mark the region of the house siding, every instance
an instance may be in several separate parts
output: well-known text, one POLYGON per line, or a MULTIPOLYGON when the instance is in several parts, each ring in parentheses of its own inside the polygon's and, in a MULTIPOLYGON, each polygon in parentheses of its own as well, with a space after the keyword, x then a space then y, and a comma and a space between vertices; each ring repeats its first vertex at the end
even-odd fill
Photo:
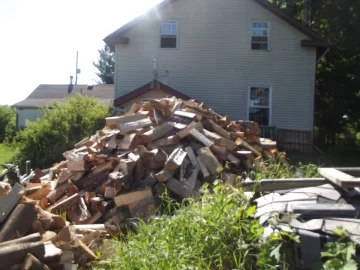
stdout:
POLYGON ((313 130, 314 89, 316 52, 315 48, 302 48, 299 41, 310 38, 252 0, 178 0, 155 15, 149 15, 123 35, 130 38, 130 44, 116 44, 116 79, 115 98, 127 93, 147 83, 152 79, 153 60, 155 57, 160 78, 165 75, 165 70, 169 70, 169 76, 158 80, 193 98, 204 102, 221 114, 228 115, 233 119, 248 119, 248 86, 264 86, 272 88, 272 110, 271 125, 286 129, 313 130), (270 44, 269 51, 250 51, 251 21, 270 21, 270 44), (178 49, 160 49, 160 22, 165 20, 178 22, 178 49))
POLYGON ((17 108, 16 110, 17 116, 18 114, 17 128, 24 128, 27 126, 27 122, 29 121, 33 122, 37 120, 37 118, 42 116, 43 112, 39 109, 33 108, 17 108))

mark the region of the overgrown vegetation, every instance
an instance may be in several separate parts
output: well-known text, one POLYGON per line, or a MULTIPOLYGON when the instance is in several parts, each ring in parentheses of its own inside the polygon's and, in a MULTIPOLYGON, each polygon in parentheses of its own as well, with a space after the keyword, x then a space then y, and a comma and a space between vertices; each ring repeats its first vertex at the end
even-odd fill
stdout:
POLYGON ((278 266, 284 267, 286 264, 284 256, 280 256, 281 250, 281 243, 286 240, 292 239, 291 235, 285 234, 279 234, 263 242, 262 238, 263 228, 257 220, 250 218, 255 211, 255 207, 251 205, 242 191, 228 186, 219 185, 203 196, 201 201, 189 200, 180 204, 164 197, 163 213, 157 218, 152 219, 150 223, 141 222, 137 233, 129 232, 123 241, 117 244, 116 252, 111 261, 105 268, 110 269, 274 269, 278 266), (177 210, 173 213, 174 206, 177 210))
POLYGON ((0 105, 0 143, 1 143, 7 138, 11 140, 12 140, 12 137, 13 133, 11 132, 12 128, 12 127, 16 125, 16 114, 14 110, 10 107, 6 105, 0 105))
MULTIPOLYGON (((5 144, 0 144, 0 164, 8 163, 11 162, 12 157, 15 149, 7 147, 5 144)), ((2 168, 0 168, 0 173, 2 170, 2 168)))
POLYGON ((354 242, 349 239, 349 235, 345 228, 341 227, 337 227, 333 233, 339 237, 338 241, 330 242, 325 243, 323 251, 321 253, 321 257, 323 262, 320 262, 316 267, 316 269, 326 270, 339 269, 350 270, 354 270, 358 269, 357 267, 357 263, 354 259, 356 252, 356 247, 354 242))
POLYGON ((85 137, 92 135, 98 130, 102 129, 105 124, 105 118, 110 115, 111 111, 110 107, 99 104, 95 99, 79 95, 70 97, 64 105, 54 104, 52 109, 44 108, 44 115, 35 122, 30 123, 28 127, 17 134, 14 140, 15 145, 18 149, 18 153, 14 156, 14 161, 23 172, 26 160, 31 160, 33 167, 46 168, 63 159, 62 153, 72 148, 75 144, 85 137))

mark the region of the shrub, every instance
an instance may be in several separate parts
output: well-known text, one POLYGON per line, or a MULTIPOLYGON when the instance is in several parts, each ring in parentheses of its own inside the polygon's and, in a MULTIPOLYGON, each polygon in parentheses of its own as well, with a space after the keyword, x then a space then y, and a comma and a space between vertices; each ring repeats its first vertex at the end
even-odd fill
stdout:
POLYGON ((5 105, 6 106, 0 106, 0 143, 4 141, 5 137, 6 129, 7 126, 10 121, 15 121, 16 123, 16 113, 10 107, 5 105))
POLYGON ((5 129, 5 136, 4 143, 5 143, 9 146, 11 146, 11 144, 13 141, 13 140, 17 133, 16 121, 16 117, 12 117, 14 118, 11 118, 7 125, 5 129))
POLYGON ((28 127, 17 134, 14 141, 18 151, 14 158, 15 163, 23 170, 26 160, 31 160, 32 167, 47 168, 63 159, 62 153, 72 148, 79 141, 84 138, 93 134, 98 130, 104 127, 105 123, 105 119, 111 112, 111 108, 98 103, 95 99, 78 95, 68 99, 64 105, 54 104, 52 109, 44 109, 44 115, 35 122, 30 123, 28 127))

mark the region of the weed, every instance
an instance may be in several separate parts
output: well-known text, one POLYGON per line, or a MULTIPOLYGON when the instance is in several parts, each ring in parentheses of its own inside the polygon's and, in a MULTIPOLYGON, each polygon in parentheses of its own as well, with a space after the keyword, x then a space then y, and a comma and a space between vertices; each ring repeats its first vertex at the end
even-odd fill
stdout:
MULTIPOLYGON (((147 223, 142 221, 137 233, 129 233, 122 242, 115 242, 117 253, 107 265, 106 269, 276 269, 277 267, 286 268, 285 258, 281 251, 283 242, 290 239, 289 235, 285 234, 274 235, 265 241, 262 237, 263 233, 263 228, 258 221, 251 218, 256 209, 249 202, 241 191, 230 186, 220 184, 204 195, 201 200, 195 200, 189 199, 182 203, 176 202, 169 198, 163 198, 163 203, 160 215, 147 223)), ((102 270, 105 265, 101 265, 102 270)))

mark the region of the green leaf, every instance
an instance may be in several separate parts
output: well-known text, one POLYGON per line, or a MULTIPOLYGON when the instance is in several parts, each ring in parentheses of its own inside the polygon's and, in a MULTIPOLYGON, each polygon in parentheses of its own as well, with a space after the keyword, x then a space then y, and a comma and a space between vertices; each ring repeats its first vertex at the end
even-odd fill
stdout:
POLYGON ((248 207, 246 211, 246 215, 249 216, 253 215, 254 213, 255 215, 256 210, 256 206, 254 205, 249 207, 248 207))
POLYGON ((357 264, 355 260, 350 259, 350 260, 347 261, 343 267, 344 270, 357 270, 357 264))
POLYGON ((272 250, 270 254, 270 257, 274 257, 278 263, 280 259, 280 249, 282 245, 282 244, 281 242, 278 246, 273 249, 272 250))

